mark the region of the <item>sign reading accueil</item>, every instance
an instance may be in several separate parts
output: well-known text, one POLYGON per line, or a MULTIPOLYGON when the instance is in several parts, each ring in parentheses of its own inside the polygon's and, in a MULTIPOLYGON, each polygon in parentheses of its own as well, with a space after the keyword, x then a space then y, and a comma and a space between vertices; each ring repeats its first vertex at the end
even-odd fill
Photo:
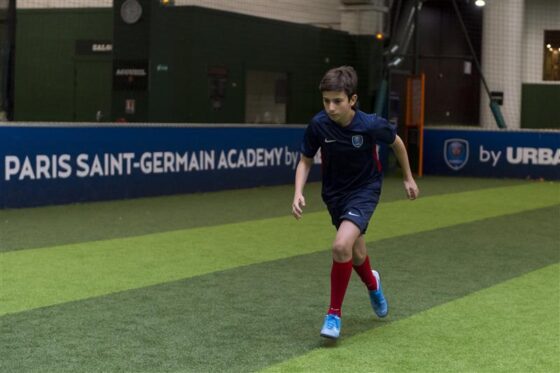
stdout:
POLYGON ((429 174, 495 177, 529 178, 560 179, 560 131, 510 131, 462 130, 427 128, 424 134, 424 173, 429 174))
POLYGON ((146 90, 148 86, 149 64, 147 60, 115 60, 113 63, 113 88, 116 90, 146 90))

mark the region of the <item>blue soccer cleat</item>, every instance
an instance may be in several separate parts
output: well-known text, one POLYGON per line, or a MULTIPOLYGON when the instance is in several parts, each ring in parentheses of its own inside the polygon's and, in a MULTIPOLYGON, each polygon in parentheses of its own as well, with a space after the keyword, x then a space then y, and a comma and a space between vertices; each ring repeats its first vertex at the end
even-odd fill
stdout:
POLYGON ((332 339, 336 339, 340 336, 341 320, 339 316, 332 314, 327 314, 324 319, 323 327, 322 328, 320 334, 323 337, 332 339))
POLYGON ((387 316, 388 312, 388 305, 383 293, 379 273, 373 269, 372 272, 376 280, 378 285, 378 289, 376 290, 369 291, 370 299, 372 307, 376 315, 381 318, 387 316))

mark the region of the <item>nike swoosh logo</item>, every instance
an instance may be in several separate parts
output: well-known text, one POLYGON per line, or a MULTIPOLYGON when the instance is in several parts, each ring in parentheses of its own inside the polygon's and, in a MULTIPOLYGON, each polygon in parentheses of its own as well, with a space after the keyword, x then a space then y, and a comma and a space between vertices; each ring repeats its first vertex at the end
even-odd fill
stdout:
POLYGON ((356 216, 358 217, 361 215, 350 212, 348 212, 348 214, 352 216, 356 216))
POLYGON ((325 143, 329 143, 336 142, 336 139, 325 139, 325 143))

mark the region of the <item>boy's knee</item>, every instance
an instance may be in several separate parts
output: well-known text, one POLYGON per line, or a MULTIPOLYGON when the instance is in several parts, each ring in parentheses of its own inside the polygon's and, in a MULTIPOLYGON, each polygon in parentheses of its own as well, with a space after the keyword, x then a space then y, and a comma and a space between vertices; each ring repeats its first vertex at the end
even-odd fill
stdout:
POLYGON ((351 245, 349 245, 343 242, 335 241, 332 246, 332 249, 333 257, 336 261, 341 262, 346 262, 351 259, 352 255, 352 249, 351 245))

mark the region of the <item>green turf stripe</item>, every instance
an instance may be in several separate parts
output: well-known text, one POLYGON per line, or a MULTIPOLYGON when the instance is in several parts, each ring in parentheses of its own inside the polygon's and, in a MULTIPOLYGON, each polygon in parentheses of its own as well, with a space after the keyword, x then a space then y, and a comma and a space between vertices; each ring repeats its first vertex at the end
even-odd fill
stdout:
MULTIPOLYGON (((318 334, 329 297, 330 252, 322 252, 242 267, 173 282, 7 315, 0 317, 0 372, 168 372, 172 371, 211 372, 250 372, 293 358, 322 346, 324 341, 318 334)), ((364 287, 354 274, 344 302, 343 344, 349 337, 394 322, 559 261, 558 238, 551 234, 557 227, 559 209, 551 207, 379 241, 369 245, 370 255, 381 274, 391 309, 387 319, 379 320, 373 316, 364 287)), ((541 348, 537 342, 533 349, 541 348)))
MULTIPOLYGON (((0 252, 41 247, 57 246, 65 244, 126 237, 198 227, 219 225, 281 216, 285 215, 293 196, 293 185, 279 186, 159 197, 36 208, 0 210, 0 252)), ((515 185, 529 183, 523 180, 516 180, 438 177, 430 176, 417 180, 423 196, 429 196, 449 193, 449 191, 459 192, 515 185)), ((404 198, 402 179, 395 177, 385 178, 382 196, 384 203, 404 198)), ((320 197, 320 183, 310 183, 306 186, 307 212, 323 211, 324 207, 320 197)))
MULTIPOLYGON (((0 315, 65 302, 146 286, 240 266, 323 250, 328 247, 333 236, 326 213, 310 213, 300 223, 289 217, 276 218, 205 228, 201 228, 128 238, 84 243, 50 248, 8 252, 0 254, 3 287, 0 291, 0 315)), ((424 231, 552 205, 559 203, 558 187, 554 184, 537 183, 518 186, 430 197, 411 202, 401 201, 380 205, 367 239, 371 241, 424 231)))
POLYGON ((300 357, 265 370, 265 372, 323 372, 327 371, 348 372, 546 372, 560 372, 560 318, 559 314, 560 294, 560 265, 556 264, 435 308, 409 318, 372 330, 351 338, 342 339, 335 348, 322 348, 300 357))

